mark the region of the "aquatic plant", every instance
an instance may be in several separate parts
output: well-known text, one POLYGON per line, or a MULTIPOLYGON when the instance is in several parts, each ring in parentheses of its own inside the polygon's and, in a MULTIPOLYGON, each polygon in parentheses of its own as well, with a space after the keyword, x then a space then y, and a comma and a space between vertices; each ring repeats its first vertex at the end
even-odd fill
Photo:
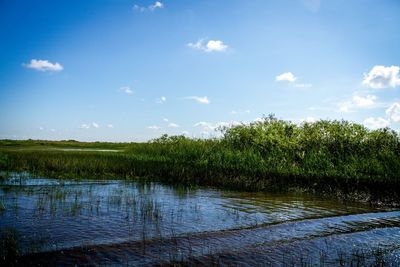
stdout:
POLYGON ((261 121, 221 129, 223 137, 212 139, 193 139, 182 136, 163 136, 145 143, 82 143, 74 141, 63 141, 57 142, 28 140, 22 141, 0 140, 0 150, 4 159, 0 165, 3 171, 28 171, 34 174, 45 174, 49 176, 97 178, 121 177, 132 178, 138 177, 178 184, 193 185, 207 185, 247 190, 259 190, 280 191, 292 188, 301 188, 318 192, 331 192, 342 197, 367 198, 372 201, 398 201, 400 189, 400 139, 398 133, 388 128, 370 131, 360 124, 344 121, 333 121, 323 120, 312 123, 295 124, 289 121, 280 120, 270 114, 261 121), (117 153, 97 151, 62 151, 55 149, 62 147, 117 149, 122 151, 117 153))

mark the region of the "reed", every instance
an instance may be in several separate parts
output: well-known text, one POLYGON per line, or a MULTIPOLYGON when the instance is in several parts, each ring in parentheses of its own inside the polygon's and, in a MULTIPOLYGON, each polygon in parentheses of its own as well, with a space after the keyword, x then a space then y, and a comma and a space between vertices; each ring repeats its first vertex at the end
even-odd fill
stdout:
POLYGON ((127 178, 142 177, 176 184, 205 185, 246 190, 282 191, 292 188, 301 188, 321 192, 331 192, 345 196, 360 196, 367 192, 369 198, 373 200, 398 201, 400 189, 400 141, 399 134, 389 128, 371 131, 359 124, 343 121, 331 121, 323 120, 313 123, 304 123, 300 125, 278 119, 271 115, 258 122, 221 129, 223 137, 212 139, 193 139, 182 136, 164 136, 146 143, 82 143, 74 141, 65 141, 57 142, 28 140, 22 141, 0 140, 0 170, 7 171, 27 172, 55 177, 86 177, 107 178, 112 177, 127 178), (56 148, 82 148, 115 149, 120 152, 84 151, 61 151, 56 148))

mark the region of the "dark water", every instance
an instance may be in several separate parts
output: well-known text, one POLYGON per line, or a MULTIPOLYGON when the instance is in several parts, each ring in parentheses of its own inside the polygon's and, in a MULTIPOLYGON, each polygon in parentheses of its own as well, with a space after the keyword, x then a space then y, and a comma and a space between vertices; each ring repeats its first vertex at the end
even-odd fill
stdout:
MULTIPOLYGON (((141 183, 118 180, 104 181, 82 181, 41 178, 32 178, 26 173, 0 179, 0 226, 2 233, 2 244, 14 244, 19 253, 17 263, 21 265, 35 264, 50 265, 127 265, 136 266, 181 264, 186 265, 293 266, 338 266, 372 266, 377 265, 400 266, 400 211, 371 207, 367 205, 334 201, 302 194, 275 194, 231 192, 204 188, 192 190, 167 186, 155 183, 141 183)), ((12 246, 2 246, 2 256, 12 246)))

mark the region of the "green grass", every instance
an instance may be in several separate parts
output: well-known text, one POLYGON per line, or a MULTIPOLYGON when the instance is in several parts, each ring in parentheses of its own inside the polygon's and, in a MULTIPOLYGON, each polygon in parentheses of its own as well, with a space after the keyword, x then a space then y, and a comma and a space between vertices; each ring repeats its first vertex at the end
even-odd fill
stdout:
POLYGON ((222 129, 223 134, 221 138, 207 140, 187 138, 183 136, 164 136, 146 143, 86 143, 74 141, 62 141, 58 142, 29 140, 23 141, 0 140, 0 170, 9 171, 25 171, 35 174, 69 177, 95 177, 99 178, 114 177, 127 178, 140 176, 172 183, 200 185, 207 185, 245 190, 281 191, 296 187, 319 192, 332 192, 347 196, 351 194, 366 193, 374 200, 398 202, 400 189, 400 139, 398 133, 388 128, 374 131, 367 130, 364 126, 346 121, 321 121, 299 125, 270 116, 259 122, 222 129), (116 149, 121 152, 77 151, 59 151, 54 148, 116 149))

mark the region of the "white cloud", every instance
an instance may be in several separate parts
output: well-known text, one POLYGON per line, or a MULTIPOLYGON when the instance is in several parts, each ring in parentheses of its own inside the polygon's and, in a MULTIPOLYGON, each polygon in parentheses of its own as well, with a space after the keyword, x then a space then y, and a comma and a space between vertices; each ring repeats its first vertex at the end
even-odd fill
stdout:
POLYGON ((90 127, 90 125, 88 124, 80 124, 82 125, 78 128, 85 129, 89 129, 90 127))
POLYGON ((303 119, 300 119, 300 123, 306 122, 309 123, 313 123, 317 121, 317 119, 311 116, 307 117, 303 119))
POLYGON ((297 80, 297 76, 296 78, 292 72, 285 72, 287 73, 283 73, 277 76, 276 77, 276 81, 284 81, 293 82, 297 80))
POLYGON ((181 126, 177 125, 179 124, 173 123, 172 122, 168 124, 168 127, 173 128, 178 128, 181 126))
POLYGON ((152 4, 146 7, 144 6, 140 6, 136 4, 133 7, 133 9, 141 12, 148 11, 153 11, 157 9, 162 9, 164 6, 163 2, 157 1, 152 4))
POLYGON ((56 132, 56 129, 52 129, 49 131, 53 132, 56 132))
POLYGON ((149 126, 146 128, 153 130, 158 130, 162 128, 156 125, 151 125, 153 126, 149 126))
POLYGON ((376 129, 388 127, 390 124, 390 122, 389 121, 384 119, 380 117, 377 118, 371 117, 368 118, 364 120, 364 125, 369 128, 372 129, 376 129))
POLYGON ((189 136, 190 133, 187 131, 182 131, 182 135, 187 136, 189 136))
POLYGON ((400 122, 400 103, 396 103, 396 102, 389 106, 389 108, 385 111, 390 121, 396 122, 400 122))
POLYGON ((377 97, 373 95, 368 95, 364 97, 362 96, 356 95, 354 96, 353 97, 353 103, 358 107, 369 107, 375 104, 377 97))
POLYGON ((42 131, 44 130, 44 127, 39 127, 39 130, 42 131))
POLYGON ((148 7, 151 11, 156 10, 154 9, 160 8, 160 9, 164 7, 163 3, 159 1, 156 1, 156 2, 148 7))
POLYGON ((114 128, 113 124, 108 124, 107 127, 110 128, 114 128))
POLYGON ((168 99, 164 96, 161 97, 156 99, 156 103, 162 104, 166 102, 167 100, 168 99))
POLYGON ((41 60, 33 59, 27 64, 23 64, 24 67, 32 69, 39 71, 44 71, 42 72, 51 71, 55 71, 53 72, 61 71, 63 70, 63 66, 60 64, 56 62, 57 63, 52 63, 47 60, 41 60))
POLYGON ((101 127, 98 125, 100 124, 95 123, 97 122, 92 122, 91 126, 92 124, 92 127, 97 128, 101 127))
POLYGON ((237 110, 233 110, 230 112, 232 115, 243 114, 249 114, 250 112, 250 110, 239 110, 235 111, 237 110))
POLYGON ((339 108, 339 112, 349 112, 352 106, 352 102, 350 101, 344 101, 346 102, 342 102, 338 104, 339 108))
POLYGON ((372 68, 368 74, 364 74, 364 78, 362 82, 362 84, 371 88, 380 89, 390 87, 395 87, 400 85, 400 77, 399 75, 400 71, 400 67, 396 66, 386 67, 382 65, 377 65, 372 68))
POLYGON ((365 95, 367 96, 354 95, 352 99, 349 101, 342 102, 338 104, 340 113, 341 112, 348 112, 352 110, 354 108, 369 108, 373 107, 376 103, 377 97, 374 95, 365 95))
POLYGON ((209 104, 210 102, 210 101, 207 96, 202 97, 196 96, 187 96, 189 97, 185 97, 185 99, 195 100, 196 101, 199 103, 204 104, 209 104))
POLYGON ((215 123, 202 121, 197 123, 196 124, 195 122, 194 127, 198 127, 203 129, 205 131, 213 131, 217 130, 222 127, 228 127, 238 125, 242 124, 241 123, 237 121, 225 122, 217 122, 215 123))
POLYGON ((170 120, 168 118, 164 118, 163 120, 164 122, 168 122, 170 120))
POLYGON ((128 86, 122 86, 121 88, 120 86, 120 91, 121 91, 127 94, 133 94, 133 90, 128 86))
POLYGON ((296 83, 294 86, 298 88, 308 88, 312 87, 312 84, 308 83, 296 83))
POLYGON ((205 52, 222 52, 227 50, 228 49, 228 45, 224 44, 224 42, 220 40, 208 40, 207 43, 204 39, 200 39, 195 43, 188 43, 187 46, 192 48, 201 50, 205 52))

